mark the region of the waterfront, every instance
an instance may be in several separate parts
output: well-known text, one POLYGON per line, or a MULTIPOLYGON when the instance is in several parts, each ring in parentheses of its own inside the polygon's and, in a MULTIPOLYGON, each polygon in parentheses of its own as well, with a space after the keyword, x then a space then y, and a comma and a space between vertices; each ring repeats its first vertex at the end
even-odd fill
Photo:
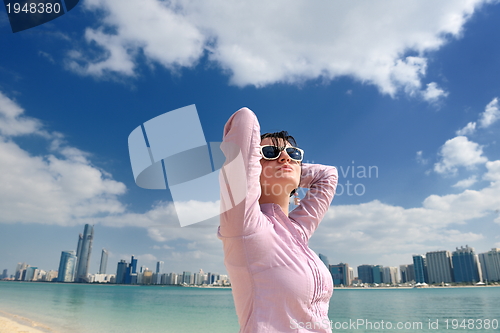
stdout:
MULTIPOLYGON (((51 328, 53 332, 63 333, 114 332, 238 332, 238 326, 230 289, 218 288, 187 288, 172 286, 141 286, 8 282, 0 282, 0 310, 25 317, 51 328)), ((336 289, 331 301, 329 316, 336 331, 347 332, 386 332, 390 322, 395 330, 397 323, 407 324, 422 323, 414 328, 398 330, 408 332, 447 332, 451 330, 452 320, 474 319, 476 324, 480 320, 500 320, 500 287, 475 287, 467 288, 389 289, 336 289), (430 329, 430 325, 437 322, 439 327, 430 329), (450 327, 446 329, 446 319, 450 327)), ((465 328, 470 331, 500 332, 498 328, 482 329, 478 330, 465 328)))

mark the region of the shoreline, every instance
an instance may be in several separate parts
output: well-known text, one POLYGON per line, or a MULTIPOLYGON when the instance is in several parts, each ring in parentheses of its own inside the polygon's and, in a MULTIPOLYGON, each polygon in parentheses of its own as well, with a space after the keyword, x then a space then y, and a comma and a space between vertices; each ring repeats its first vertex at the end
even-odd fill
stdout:
POLYGON ((387 290, 410 289, 445 289, 468 288, 491 288, 500 287, 500 285, 482 285, 478 286, 474 285, 452 286, 429 285, 431 286, 423 287, 404 286, 396 287, 339 287, 335 286, 333 290, 376 290, 380 289, 387 290))
POLYGON ((55 331, 45 325, 27 318, 0 310, 0 333, 11 333, 15 332, 32 333, 57 333, 55 331))

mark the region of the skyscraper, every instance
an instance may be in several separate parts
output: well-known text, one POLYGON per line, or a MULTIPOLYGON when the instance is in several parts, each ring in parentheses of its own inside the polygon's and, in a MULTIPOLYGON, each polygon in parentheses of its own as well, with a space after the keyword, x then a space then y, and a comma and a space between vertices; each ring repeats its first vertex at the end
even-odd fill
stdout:
POLYGON ((457 248, 452 254, 453 270, 455 282, 459 283, 464 282, 477 282, 481 281, 481 273, 478 256, 475 253, 474 248, 468 247, 466 244, 466 247, 457 248))
POLYGON ((131 263, 127 266, 125 274, 125 279, 123 283, 128 284, 133 284, 137 283, 137 260, 132 254, 131 259, 131 263))
POLYGON ((62 251, 58 273, 57 282, 74 282, 74 276, 77 259, 74 251, 62 251))
POLYGON ((415 281, 417 283, 428 283, 428 273, 427 269, 426 256, 424 255, 413 255, 413 263, 414 261, 413 267, 414 265, 415 281))
POLYGON ((22 263, 18 263, 17 267, 16 268, 15 276, 15 280, 22 280, 24 274, 26 269, 29 266, 24 262, 22 263))
MULTIPOLYGON (((193 283, 192 279, 193 279, 191 272, 185 271, 183 273, 183 277, 182 279, 184 284, 188 284, 189 285, 193 283)), ((212 283, 214 282, 209 282, 212 283)))
POLYGON ((131 259, 131 264, 130 264, 132 268, 131 267, 131 272, 132 274, 136 274, 137 272, 137 260, 132 254, 131 259))
POLYGON ((373 283, 379 284, 382 283, 383 279, 383 267, 380 265, 374 265, 373 268, 373 283))
POLYGON ((361 265, 357 267, 358 271, 358 278, 361 279, 362 283, 365 283, 370 284, 374 283, 373 274, 373 265, 361 265))
POLYGON ((449 283, 454 281, 453 275, 451 255, 450 251, 442 250, 444 251, 440 251, 428 252, 426 255, 427 263, 427 267, 429 283, 449 283))
POLYGON ((117 271, 115 281, 115 283, 120 284, 126 283, 125 282, 125 278, 128 265, 126 261, 122 259, 120 261, 117 266, 117 271))
POLYGON ((91 255, 93 238, 93 227, 86 223, 83 236, 80 234, 77 251, 77 265, 75 278, 75 282, 88 282, 88 272, 90 259, 91 255))
POLYGON ((321 261, 325 264, 328 269, 330 265, 329 262, 329 261, 327 257, 327 256, 324 255, 320 253, 319 255, 318 255, 321 261))
POLYGON ((158 261, 156 267, 156 272, 157 274, 161 274, 163 273, 163 269, 164 263, 163 261, 158 261))
POLYGON ((485 253, 479 254, 480 263, 482 271, 483 279, 486 281, 500 281, 500 248, 492 248, 491 250, 485 253))
POLYGON ((415 281, 415 276, 414 265, 412 264, 408 265, 400 265, 400 272, 401 282, 404 283, 412 281, 415 281))
POLYGON ((347 263, 340 263, 337 265, 329 265, 329 269, 334 285, 341 285, 348 286, 352 284, 351 276, 349 266, 347 263))
POLYGON ((99 274, 106 274, 108 257, 108 252, 107 250, 103 248, 102 250, 101 257, 99 272, 99 274))
POLYGON ((78 264, 82 249, 83 241, 83 236, 80 232, 79 235, 76 254, 77 257, 76 268, 78 268, 78 264))
POLYGON ((397 271, 398 273, 398 271, 397 267, 383 267, 383 283, 390 284, 395 284, 399 282, 397 271))

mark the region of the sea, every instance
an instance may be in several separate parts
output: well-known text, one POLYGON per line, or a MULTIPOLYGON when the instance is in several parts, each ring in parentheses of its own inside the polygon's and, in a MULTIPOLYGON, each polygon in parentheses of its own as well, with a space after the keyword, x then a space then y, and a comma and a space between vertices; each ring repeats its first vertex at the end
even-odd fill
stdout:
MULTIPOLYGON (((65 333, 110 332, 166 332, 182 333, 199 332, 235 333, 239 330, 230 288, 197 288, 173 286, 134 286, 118 285, 43 283, 0 281, 0 310, 12 314, 21 316, 50 327, 53 332, 65 333)), ((500 332, 500 287, 464 287, 462 288, 380 289, 376 288, 364 289, 339 288, 335 290, 330 303, 329 322, 291 322, 291 328, 318 328, 328 324, 336 332, 448 332, 457 331, 480 332, 500 332)))

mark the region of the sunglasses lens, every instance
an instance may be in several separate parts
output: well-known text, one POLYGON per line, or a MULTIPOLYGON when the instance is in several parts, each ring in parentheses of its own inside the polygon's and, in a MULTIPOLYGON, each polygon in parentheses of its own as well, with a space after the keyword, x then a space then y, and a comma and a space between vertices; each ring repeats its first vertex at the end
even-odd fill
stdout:
POLYGON ((262 153, 265 159, 273 159, 277 158, 280 154, 280 150, 278 148, 271 146, 264 146, 266 147, 262 147, 262 153))
POLYGON ((301 151, 296 148, 292 147, 288 148, 286 150, 287 153, 290 157, 291 158, 295 160, 300 161, 302 160, 302 155, 301 151))

